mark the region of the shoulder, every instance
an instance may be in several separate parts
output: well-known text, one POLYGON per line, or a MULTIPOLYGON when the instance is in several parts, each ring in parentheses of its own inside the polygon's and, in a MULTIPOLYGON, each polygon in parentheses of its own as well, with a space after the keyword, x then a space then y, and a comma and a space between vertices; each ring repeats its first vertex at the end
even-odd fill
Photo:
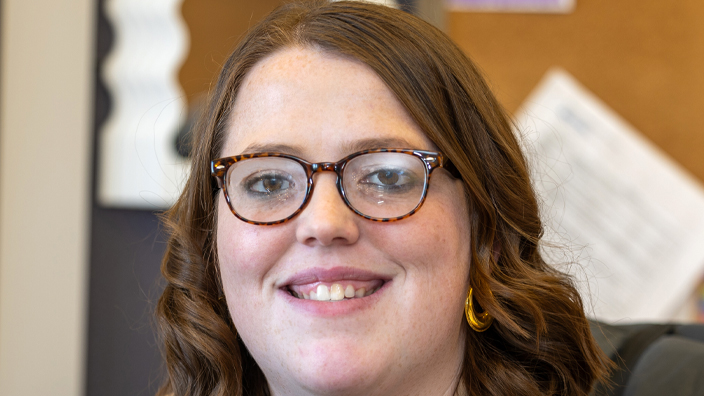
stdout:
POLYGON ((619 365, 611 376, 617 388, 625 394, 643 396, 666 394, 674 396, 691 395, 693 391, 704 388, 704 325, 645 324, 616 326, 599 323, 591 323, 593 335, 604 352, 619 365))

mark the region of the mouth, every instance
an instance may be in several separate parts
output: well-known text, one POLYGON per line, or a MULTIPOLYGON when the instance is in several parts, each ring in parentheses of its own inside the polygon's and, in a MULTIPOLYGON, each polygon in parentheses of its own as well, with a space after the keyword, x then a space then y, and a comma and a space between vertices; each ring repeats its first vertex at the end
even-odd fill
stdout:
POLYGON ((285 282, 281 289, 297 299, 330 302, 334 302, 364 298, 372 295, 384 286, 390 279, 378 274, 351 268, 338 267, 329 269, 312 269, 297 274, 285 282))
POLYGON ((342 280, 338 282, 315 282, 310 284, 300 285, 290 285, 285 288, 293 297, 301 299, 320 301, 338 301, 362 298, 369 296, 373 294, 382 287, 385 282, 380 279, 367 281, 358 281, 342 280))

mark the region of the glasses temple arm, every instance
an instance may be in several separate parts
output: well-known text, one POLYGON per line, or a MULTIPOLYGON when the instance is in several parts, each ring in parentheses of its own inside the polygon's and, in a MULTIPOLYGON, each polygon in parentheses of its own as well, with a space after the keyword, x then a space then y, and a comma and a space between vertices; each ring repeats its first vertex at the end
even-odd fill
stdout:
POLYGON ((458 169, 455 166, 448 158, 444 158, 444 162, 441 166, 448 171, 452 176, 458 179, 462 178, 460 173, 458 169))

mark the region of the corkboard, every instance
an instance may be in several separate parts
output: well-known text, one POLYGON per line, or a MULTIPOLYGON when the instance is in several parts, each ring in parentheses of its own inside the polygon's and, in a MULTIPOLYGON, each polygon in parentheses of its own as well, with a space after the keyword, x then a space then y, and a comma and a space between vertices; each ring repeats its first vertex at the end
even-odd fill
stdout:
POLYGON ((282 0, 184 0, 182 4, 182 13, 190 34, 190 49, 179 74, 179 81, 186 94, 188 103, 191 104, 209 90, 211 83, 214 84, 223 63, 250 27, 259 21, 276 7, 285 2, 282 0))
POLYGON ((704 3, 700 0, 664 1, 621 0, 577 0, 576 12, 566 15, 451 12, 448 16, 448 33, 480 66, 499 99, 509 111, 514 112, 549 68, 556 65, 564 68, 652 141, 686 168, 700 180, 704 180, 704 50, 704 3))

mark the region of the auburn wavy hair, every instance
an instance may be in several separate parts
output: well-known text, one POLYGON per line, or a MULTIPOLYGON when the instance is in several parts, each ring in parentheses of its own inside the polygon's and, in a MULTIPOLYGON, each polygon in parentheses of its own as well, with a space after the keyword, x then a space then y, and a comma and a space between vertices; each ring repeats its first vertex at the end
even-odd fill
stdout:
POLYGON ((195 132, 190 175, 180 199, 162 218, 171 235, 161 269, 167 285, 158 303, 157 316, 168 375, 159 395, 269 395, 265 377, 237 335, 224 300, 215 245, 217 186, 210 176, 209 161, 220 155, 235 98, 245 76, 257 62, 281 49, 294 46, 314 48, 361 61, 373 69, 388 86, 431 141, 452 161, 465 185, 469 207, 471 261, 470 278, 476 301, 496 319, 489 330, 480 334, 467 328, 462 382, 471 395, 587 395, 595 382, 605 376, 609 362, 592 338, 582 302, 570 278, 545 263, 538 248, 543 231, 536 197, 531 185, 527 165, 508 118, 473 63, 446 35, 422 20, 403 11, 362 2, 307 1, 283 5, 250 30, 226 62, 195 132))

